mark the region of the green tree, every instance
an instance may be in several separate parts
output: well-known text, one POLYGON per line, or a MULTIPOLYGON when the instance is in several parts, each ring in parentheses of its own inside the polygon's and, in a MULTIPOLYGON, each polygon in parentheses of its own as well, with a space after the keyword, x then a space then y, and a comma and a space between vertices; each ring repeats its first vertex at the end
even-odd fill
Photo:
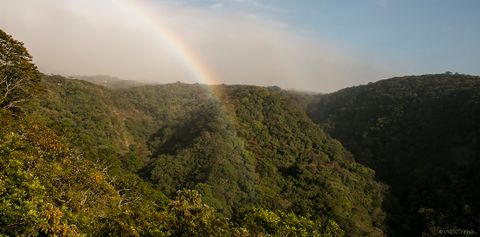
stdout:
POLYGON ((172 236, 224 236, 228 233, 229 225, 226 219, 215 217, 213 208, 212 208, 202 202, 201 196, 198 191, 192 190, 182 190, 177 192, 177 198, 169 204, 166 213, 167 235, 172 236))
POLYGON ((40 80, 39 73, 36 67, 32 62, 32 58, 22 43, 14 39, 4 31, 0 30, 0 108, 8 109, 12 109, 16 108, 34 94, 34 91, 38 89, 38 84, 40 80))
POLYGON ((344 232, 336 222, 332 220, 328 220, 322 223, 318 221, 314 221, 306 217, 298 216, 293 213, 286 213, 279 211, 278 214, 272 211, 262 208, 255 207, 250 209, 245 213, 241 225, 245 228, 249 230, 252 235, 257 236, 303 236, 326 237, 337 237, 344 236, 344 232))

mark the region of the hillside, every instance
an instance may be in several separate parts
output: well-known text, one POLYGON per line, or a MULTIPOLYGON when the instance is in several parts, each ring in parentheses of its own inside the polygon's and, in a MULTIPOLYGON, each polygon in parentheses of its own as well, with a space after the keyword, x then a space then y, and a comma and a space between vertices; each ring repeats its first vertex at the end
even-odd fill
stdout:
POLYGON ((243 86, 220 86, 214 89, 217 96, 213 96, 206 86, 176 83, 165 85, 147 86, 118 90, 111 90, 82 81, 66 79, 58 76, 44 76, 43 82, 47 92, 36 100, 38 105, 32 112, 32 116, 43 118, 48 126, 54 128, 90 160, 99 160, 116 172, 132 171, 173 199, 177 190, 185 188, 199 190, 204 201, 223 215, 238 221, 247 210, 256 206, 310 216, 324 224, 330 218, 336 221, 350 234, 382 235, 383 213, 381 209, 383 186, 373 181, 374 172, 355 163, 350 154, 336 141, 330 138, 317 126, 280 89, 243 86))
POLYGON ((78 75, 77 75, 69 77, 72 79, 76 79, 86 81, 112 89, 121 89, 128 88, 145 85, 146 83, 139 82, 130 80, 126 80, 111 76, 105 75, 86 76, 78 75))
POLYGON ((478 201, 480 197, 479 191, 480 177, 478 170, 480 166, 480 77, 448 73, 442 74, 394 78, 366 85, 344 89, 327 95, 318 96, 318 102, 309 105, 308 112, 311 118, 323 127, 326 131, 345 145, 353 154, 357 161, 375 170, 379 179, 391 187, 391 196, 387 198, 384 204, 387 215, 390 236, 418 236, 421 232, 437 234, 439 229, 446 228, 473 230, 478 232, 480 208, 478 201))

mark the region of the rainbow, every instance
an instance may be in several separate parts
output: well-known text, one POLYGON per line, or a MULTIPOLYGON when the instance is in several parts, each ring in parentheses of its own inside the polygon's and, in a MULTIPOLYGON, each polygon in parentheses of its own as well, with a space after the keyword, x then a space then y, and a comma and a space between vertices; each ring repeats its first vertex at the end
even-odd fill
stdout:
POLYGON ((194 80, 202 84, 212 85, 213 84, 220 84, 214 75, 195 53, 192 49, 187 46, 184 42, 165 26, 161 24, 160 20, 156 19, 149 11, 146 5, 142 5, 143 0, 119 0, 114 2, 118 4, 122 7, 134 17, 142 22, 146 27, 150 29, 161 42, 165 46, 173 53, 176 57, 190 72, 194 78, 194 80))

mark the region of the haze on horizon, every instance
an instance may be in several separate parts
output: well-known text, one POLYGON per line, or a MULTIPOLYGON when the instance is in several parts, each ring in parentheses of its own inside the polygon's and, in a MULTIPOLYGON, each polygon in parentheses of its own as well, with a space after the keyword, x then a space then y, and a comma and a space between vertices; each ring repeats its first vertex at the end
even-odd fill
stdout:
POLYGON ((26 44, 41 72, 66 75, 110 75, 126 79, 162 83, 179 81, 190 83, 197 82, 187 62, 182 61, 169 46, 159 39, 158 32, 152 25, 144 24, 146 17, 171 31, 214 76, 217 82, 231 84, 275 85, 285 88, 323 92, 329 92, 345 87, 407 74, 439 73, 449 71, 480 75, 480 33, 478 29, 480 2, 475 0, 455 1, 399 1, 389 0, 341 1, 233 0, 144 0, 135 2, 150 11, 148 17, 128 8, 127 0, 88 0, 84 1, 66 0, 5 0, 0 2, 0 28, 26 44))

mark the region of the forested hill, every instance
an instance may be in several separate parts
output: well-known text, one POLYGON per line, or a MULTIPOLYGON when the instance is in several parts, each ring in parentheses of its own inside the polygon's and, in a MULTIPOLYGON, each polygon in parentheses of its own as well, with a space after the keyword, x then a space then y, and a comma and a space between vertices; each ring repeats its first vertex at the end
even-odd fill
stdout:
POLYGON ((185 188, 198 190, 207 204, 215 208, 221 215, 237 221, 252 207, 259 206, 269 209, 309 216, 323 224, 333 219, 350 235, 382 235, 383 217, 381 206, 384 187, 375 181, 372 171, 356 163, 342 145, 328 136, 299 109, 284 92, 278 89, 246 86, 219 86, 220 98, 213 97, 204 85, 175 84, 145 86, 119 90, 112 90, 82 81, 66 79, 58 76, 44 76, 43 81, 46 92, 38 97, 31 113, 39 121, 56 130, 89 159, 114 167, 117 173, 126 171, 134 173, 168 196, 174 198, 177 191, 185 188))
POLYGON ((342 142, 354 155, 357 161, 375 170, 379 179, 391 186, 391 196, 385 200, 384 205, 388 215, 389 236, 417 236, 421 233, 438 233, 439 230, 447 228, 479 231, 480 221, 480 172, 480 82, 480 77, 457 74, 446 73, 433 75, 401 77, 341 90, 331 94, 318 96, 317 102, 310 104, 307 110, 311 118, 318 123, 330 134, 342 142))
POLYGON ((72 79, 77 79, 90 82, 99 85, 109 88, 114 89, 119 89, 128 88, 145 85, 148 83, 144 83, 130 80, 126 80, 111 76, 103 75, 89 76, 75 75, 75 76, 68 77, 72 79))

